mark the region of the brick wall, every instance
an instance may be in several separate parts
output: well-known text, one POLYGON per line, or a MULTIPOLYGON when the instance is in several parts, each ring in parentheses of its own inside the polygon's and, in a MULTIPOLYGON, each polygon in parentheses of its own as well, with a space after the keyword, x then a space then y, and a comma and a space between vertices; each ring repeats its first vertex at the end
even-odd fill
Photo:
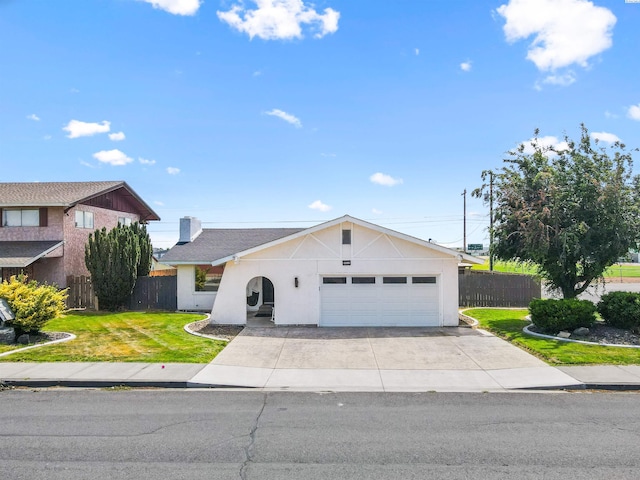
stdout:
POLYGON ((124 217, 131 218, 133 223, 139 220, 139 216, 135 214, 124 212, 120 212, 92 206, 82 205, 77 205, 68 211, 64 218, 64 235, 65 243, 64 266, 64 286, 66 286, 66 277, 70 275, 74 276, 89 275, 85 265, 84 256, 84 250, 89 236, 94 230, 98 230, 104 227, 109 230, 117 226, 119 217, 124 217), (78 228, 75 225, 75 213, 77 210, 93 212, 94 216, 94 229, 78 228))

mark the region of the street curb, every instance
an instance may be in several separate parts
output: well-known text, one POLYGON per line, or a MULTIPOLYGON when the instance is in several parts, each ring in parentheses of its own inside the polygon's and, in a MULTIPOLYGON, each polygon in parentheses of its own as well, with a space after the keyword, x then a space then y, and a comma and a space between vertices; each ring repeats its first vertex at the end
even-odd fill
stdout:
POLYGON ((0 384, 11 387, 29 387, 36 388, 59 387, 94 388, 122 387, 141 388, 176 388, 187 389, 189 381, 125 381, 111 380, 107 381, 101 380, 64 380, 44 379, 42 380, 1 380, 0 384))

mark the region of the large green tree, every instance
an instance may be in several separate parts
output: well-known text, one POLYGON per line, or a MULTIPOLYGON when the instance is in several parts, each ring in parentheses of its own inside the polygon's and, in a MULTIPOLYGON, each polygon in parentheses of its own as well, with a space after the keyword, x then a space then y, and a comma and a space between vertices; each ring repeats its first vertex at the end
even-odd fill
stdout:
POLYGON ((639 194, 640 180, 632 175, 632 156, 619 141, 606 148, 592 139, 586 127, 581 125, 581 138, 577 143, 565 136, 564 141, 557 146, 543 146, 537 129, 529 146, 524 144, 509 153, 501 170, 483 172, 483 180, 491 177, 493 185, 492 194, 485 185, 473 192, 475 196, 483 197, 486 202, 493 200, 494 223, 492 233, 495 240, 492 253, 498 258, 505 260, 514 259, 534 263, 551 288, 560 290, 565 298, 574 298, 582 292, 595 280, 602 278, 603 272, 636 245, 640 235, 639 194))
POLYGON ((135 223, 129 226, 119 225, 108 232, 105 227, 91 234, 85 247, 85 263, 91 275, 94 290, 101 309, 114 310, 126 306, 134 289, 137 277, 148 274, 150 268, 151 244, 145 227, 135 223))

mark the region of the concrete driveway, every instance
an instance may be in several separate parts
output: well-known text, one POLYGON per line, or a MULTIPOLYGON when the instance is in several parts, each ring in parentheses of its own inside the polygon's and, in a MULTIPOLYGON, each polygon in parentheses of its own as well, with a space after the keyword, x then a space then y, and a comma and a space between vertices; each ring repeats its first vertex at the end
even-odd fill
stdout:
POLYGON ((274 328, 246 328, 206 367, 191 380, 192 385, 239 386, 273 389, 308 390, 424 391, 428 390, 451 391, 489 391, 516 388, 536 388, 565 386, 577 384, 574 379, 514 346, 486 332, 465 328, 326 328, 278 327, 274 328))

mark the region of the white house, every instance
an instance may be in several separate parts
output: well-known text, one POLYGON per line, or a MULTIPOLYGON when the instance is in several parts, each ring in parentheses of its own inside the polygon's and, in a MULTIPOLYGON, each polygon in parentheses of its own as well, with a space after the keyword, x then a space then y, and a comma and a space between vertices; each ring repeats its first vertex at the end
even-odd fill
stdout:
POLYGON ((177 267, 178 283, 178 310, 212 310, 212 324, 246 324, 248 314, 271 316, 277 325, 356 326, 454 326, 458 324, 458 264, 463 261, 469 263, 483 263, 474 257, 349 216, 345 216, 307 229, 201 229, 199 220, 190 216, 181 219, 181 239, 163 258, 163 262, 177 267), (196 269, 201 277, 196 288, 196 269))

